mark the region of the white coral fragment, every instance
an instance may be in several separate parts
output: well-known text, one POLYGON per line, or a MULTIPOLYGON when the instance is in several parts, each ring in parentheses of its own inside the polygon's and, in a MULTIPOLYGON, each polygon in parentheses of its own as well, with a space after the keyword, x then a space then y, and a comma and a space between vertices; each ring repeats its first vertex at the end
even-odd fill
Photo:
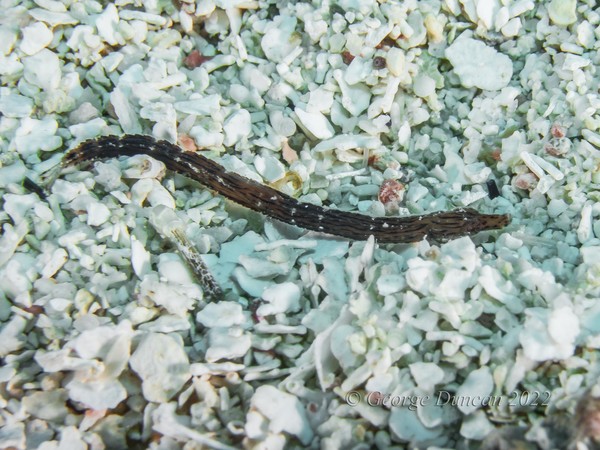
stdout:
POLYGON ((525 356, 534 361, 542 361, 564 359, 573 356, 575 341, 580 331, 579 320, 571 308, 566 306, 553 310, 537 307, 527 309, 525 323, 519 337, 525 356))
POLYGON ((299 302, 301 290, 295 283, 287 282, 269 287, 263 292, 262 297, 267 303, 258 307, 257 314, 267 316, 282 313, 299 311, 300 306, 299 302))
POLYGON ((301 42, 300 36, 295 33, 297 18, 288 16, 278 16, 275 21, 271 22, 269 28, 261 40, 261 46, 267 58, 274 62, 282 62, 292 54, 298 47, 301 42))
POLYGON ((53 38, 53 33, 44 23, 38 22, 27 26, 22 30, 23 36, 20 46, 21 51, 27 55, 33 55, 49 45, 53 38))
POLYGON ((300 124, 316 138, 324 140, 332 138, 334 135, 334 129, 326 117, 321 113, 317 111, 309 112, 304 110, 297 106, 294 111, 300 122, 300 124))
POLYGON ((269 385, 263 385, 258 388, 252 397, 251 402, 252 407, 268 419, 268 430, 272 433, 286 432, 297 437, 303 445, 307 445, 312 441, 313 435, 313 431, 308 421, 304 407, 298 398, 269 385))
POLYGON ((24 67, 24 76, 27 81, 43 90, 49 92, 59 87, 62 75, 58 55, 52 51, 44 48, 32 56, 25 57, 23 61, 24 67))
POLYGON ((479 369, 475 370, 470 373, 461 385, 456 392, 455 397, 457 401, 457 406, 460 411, 467 415, 484 406, 483 399, 491 395, 494 387, 494 381, 489 367, 482 367, 479 369))
POLYGON ((144 396, 147 400, 155 402, 167 402, 180 390, 191 375, 188 357, 179 341, 169 335, 157 333, 148 333, 143 338, 129 360, 130 367, 142 378, 142 388, 144 396))
POLYGON ((236 302, 226 301, 215 303, 208 303, 196 316, 196 320, 204 326, 208 328, 221 327, 227 328, 245 323, 246 317, 240 304, 236 302))
POLYGON ((208 335, 208 340, 209 346, 206 352, 206 360, 209 362, 215 362, 224 359, 233 359, 242 357, 247 353, 251 346, 252 342, 250 334, 244 331, 239 327, 232 327, 228 328, 222 327, 214 327, 209 330, 208 335))
POLYGON ((468 88, 475 87, 486 90, 496 91, 506 87, 510 81, 513 73, 513 68, 512 63, 509 57, 500 53, 493 48, 480 41, 470 38, 463 37, 458 39, 445 50, 445 54, 452 65, 455 72, 459 77, 463 86, 468 88))
POLYGON ((547 7, 549 16, 554 24, 562 26, 567 26, 577 21, 576 9, 577 5, 577 0, 552 0, 547 7))

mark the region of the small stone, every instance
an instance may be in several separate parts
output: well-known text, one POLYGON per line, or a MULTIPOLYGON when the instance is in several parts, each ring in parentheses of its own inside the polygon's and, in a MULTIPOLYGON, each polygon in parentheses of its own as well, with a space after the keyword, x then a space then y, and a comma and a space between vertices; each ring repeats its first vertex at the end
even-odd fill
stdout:
POLYGON ((242 306, 238 302, 222 301, 218 303, 210 303, 204 307, 205 308, 196 315, 196 321, 208 328, 221 327, 230 327, 242 324, 246 322, 246 317, 243 312, 242 306))
POLYGON ((278 433, 285 432, 297 437, 304 446, 308 445, 312 440, 313 436, 313 432, 307 417, 304 407, 297 397, 282 391, 273 386, 267 385, 262 385, 257 388, 251 400, 251 405, 269 420, 268 429, 273 433, 278 433))
POLYGON ((422 390, 427 393, 433 393, 434 387, 444 379, 444 371, 437 364, 431 363, 418 362, 409 365, 410 372, 418 386, 422 390))
POLYGON ((29 82, 48 92, 58 88, 62 77, 60 62, 57 54, 45 48, 30 57, 23 58, 24 70, 24 77, 29 82))
POLYGON ((457 399, 464 399, 468 401, 462 401, 457 404, 460 411, 467 415, 472 413, 484 405, 472 400, 477 399, 483 399, 492 394, 494 383, 492 375, 488 367, 482 367, 479 369, 472 371, 458 389, 455 395, 457 399))
POLYGON ((27 55, 33 55, 49 45, 53 38, 53 33, 43 22, 36 22, 22 29, 23 37, 20 46, 21 51, 27 55))
POLYGON ((295 17, 280 15, 275 20, 270 23, 271 27, 266 32, 261 40, 261 46, 268 60, 278 63, 281 62, 293 52, 301 44, 301 37, 295 33, 297 21, 295 17))
POLYGON ((63 389, 59 389, 52 391, 39 391, 27 396, 23 398, 23 405, 26 411, 30 414, 41 419, 51 421, 58 421, 63 419, 68 414, 68 410, 66 406, 66 401, 68 398, 67 390, 63 389))
POLYGON ((474 87, 486 90, 497 91, 507 86, 513 74, 513 68, 511 59, 507 56, 498 52, 493 48, 480 41, 470 38, 459 38, 450 46, 445 50, 445 54, 459 77, 463 86, 467 88, 474 87), (477 54, 477 58, 472 56, 477 54))
POLYGON ((319 112, 308 112, 296 107, 294 111, 302 125, 317 139, 331 139, 334 135, 334 129, 325 116, 319 112))
POLYGON ((386 67, 386 60, 384 57, 378 56, 373 59, 373 68, 378 70, 386 67))
POLYGON ((342 92, 342 106, 353 116, 357 117, 369 107, 371 96, 371 90, 362 83, 357 83, 350 85, 346 82, 343 73, 339 70, 334 71, 334 76, 342 92))
POLYGON ((521 29, 522 24, 521 23, 521 18, 516 17, 509 20, 501 29, 502 34, 506 37, 513 37, 518 35, 521 29))
POLYGON ((246 355, 252 344, 252 340, 250 334, 245 332, 239 327, 217 327, 209 329, 208 336, 209 347, 206 352, 206 360, 209 362, 215 362, 224 359, 231 359, 240 358, 246 355))
POLYGON ((119 32, 119 14, 117 8, 113 3, 109 3, 103 12, 97 16, 95 23, 99 34, 105 42, 112 46, 122 45, 126 42, 119 32))
POLYGON ((567 26, 577 21, 576 9, 577 5, 577 0, 552 0, 547 7, 549 16, 553 23, 560 26, 567 26))
MULTIPOLYGON (((460 433, 464 438, 481 441, 492 432, 496 428, 489 421, 485 412, 483 411, 476 411, 464 419, 460 429, 460 433)), ((525 450, 522 446, 518 448, 525 450)))
POLYGON ((193 69, 200 66, 205 62, 213 58, 209 56, 204 56, 197 50, 193 50, 184 60, 183 62, 186 67, 190 69, 193 69))
POLYGON ((30 116, 33 110, 33 102, 30 98, 17 94, 9 94, 8 91, 3 89, 0 98, 0 111, 5 117, 20 118, 30 116))
POLYGON ((442 430, 441 427, 435 427, 429 428, 424 426, 416 411, 412 411, 406 408, 398 407, 393 407, 389 419, 389 427, 393 434, 403 441, 410 442, 414 445, 434 439, 439 436, 442 430))
POLYGON ((99 226, 103 224, 110 219, 112 213, 108 207, 103 203, 96 201, 94 201, 87 204, 87 221, 88 225, 93 226, 99 226))
POLYGON ((132 267, 136 275, 142 280, 143 276, 150 272, 151 268, 150 263, 150 256, 149 252, 145 249, 142 243, 132 235, 131 238, 131 257, 132 267))
POLYGON ((431 95, 435 94, 435 82, 430 76, 419 74, 415 79, 413 83, 413 90, 416 95, 423 98, 427 97, 431 95))
POLYGON ((299 301, 301 292, 299 287, 296 284, 289 282, 278 284, 268 288, 262 293, 262 297, 267 303, 258 308, 257 313, 262 316, 275 315, 275 314, 298 311, 300 307, 299 301))
POLYGON ((556 359, 565 359, 573 356, 575 341, 580 331, 579 320, 570 307, 563 307, 552 311, 539 307, 527 308, 525 322, 519 337, 525 356, 534 361, 544 361, 556 359))
POLYGON ((149 401, 162 403, 167 402, 180 390, 191 375, 189 371, 189 361, 181 343, 169 335, 157 333, 148 333, 143 338, 129 360, 130 367, 142 378, 142 390, 145 398, 149 401))
POLYGON ((254 159, 254 165, 257 171, 263 178, 266 182, 271 183, 281 179, 285 176, 285 168, 281 162, 276 158, 270 155, 261 156, 257 155, 254 159))
POLYGON ((248 138, 251 132, 251 120, 250 113, 244 109, 240 109, 227 118, 224 123, 223 128, 225 136, 223 143, 227 146, 232 146, 244 139, 248 138))
POLYGON ((387 66, 391 74, 395 76, 400 76, 403 72, 405 68, 405 56, 404 51, 395 47, 391 47, 393 48, 389 49, 386 56, 387 66))

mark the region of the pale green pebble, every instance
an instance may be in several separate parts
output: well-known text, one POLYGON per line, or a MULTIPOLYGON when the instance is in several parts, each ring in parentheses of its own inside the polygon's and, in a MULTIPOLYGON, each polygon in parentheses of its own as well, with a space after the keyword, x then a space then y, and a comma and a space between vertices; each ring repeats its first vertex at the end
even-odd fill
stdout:
POLYGON ((416 362, 409 365, 410 372, 417 385, 426 392, 431 392, 438 383, 442 382, 444 375, 444 370, 434 363, 416 362))
POLYGON ((494 426, 492 425, 483 411, 476 411, 476 412, 466 417, 462 423, 460 430, 462 436, 468 439, 479 440, 483 439, 494 430, 494 426))
POLYGON ((266 281, 258 280, 249 276, 246 270, 241 267, 238 267, 233 270, 232 275, 235 280, 241 289, 242 289, 250 295, 254 297, 260 297, 265 289, 273 283, 266 281))
POLYGON ((398 274, 394 273, 392 274, 383 275, 378 278, 376 283, 377 289, 380 295, 385 296, 393 294, 402 290, 406 286, 406 282, 404 277, 398 274))
POLYGON ((366 352, 367 348, 366 336, 361 332, 357 332, 348 337, 347 341, 352 351, 356 354, 363 354, 366 352))
POLYGON ((433 441, 439 438, 439 427, 427 428, 420 419, 421 412, 413 411, 405 407, 394 407, 389 417, 389 428, 393 435, 402 441, 411 442, 422 442, 433 441))
POLYGON ((229 93, 233 100, 239 103, 244 103, 250 98, 250 93, 249 89, 242 85, 238 84, 233 84, 230 86, 229 93))
POLYGON ((254 159, 254 164, 257 171, 267 182, 273 182, 278 180, 284 177, 285 173, 285 168, 281 162, 278 159, 271 155, 264 155, 266 156, 257 155, 254 159))
POLYGON ((332 53, 340 53, 343 49, 346 42, 346 39, 343 34, 337 33, 333 35, 332 35, 329 40, 329 51, 332 53))
POLYGON ((415 79, 413 83, 413 90, 415 94, 420 97, 427 97, 435 93, 435 81, 430 77, 426 75, 418 75, 415 79))
MULTIPOLYGON (((371 59, 360 57, 362 56, 356 56, 349 65, 343 75, 344 81, 349 85, 353 85, 365 81, 368 76, 372 73, 373 68, 373 64, 371 59)), ((354 55, 356 53, 350 52, 354 55)))
POLYGON ((53 36, 52 32, 43 22, 36 22, 22 29, 23 38, 19 47, 26 55, 32 55, 46 47, 52 42, 53 36))
POLYGON ((48 94, 42 104, 45 113, 50 114, 54 112, 59 113, 63 113, 68 112, 74 109, 76 105, 76 103, 74 99, 66 94, 63 90, 57 89, 48 93, 48 94))
POLYGON ((586 48, 592 48, 595 42, 594 29, 592 25, 586 20, 577 25, 577 42, 581 45, 586 48))
POLYGON ((271 125, 276 133, 280 135, 288 137, 293 135, 296 130, 296 125, 294 121, 288 117, 285 117, 281 111, 275 110, 269 114, 269 118, 271 125))
POLYGON ((548 204, 548 209, 547 207, 548 215, 553 218, 556 217, 568 209, 568 206, 564 200, 560 199, 552 199, 548 204))
POLYGON ((244 109, 240 109, 229 116, 224 122, 223 129, 225 135, 224 142, 225 146, 231 146, 243 139, 247 138, 251 132, 251 117, 249 112, 244 109))
POLYGON ((502 28, 501 30, 502 34, 506 37, 513 37, 518 35, 521 28, 521 22, 520 18, 516 17, 507 22, 502 28))
POLYGON ((566 26, 571 24, 577 21, 576 10, 577 3, 576 0, 552 0, 548 6, 548 13, 551 20, 554 24, 561 26, 566 26))
POLYGON ((334 76, 342 92, 342 105, 346 111, 348 111, 352 116, 357 117, 369 107, 371 96, 371 90, 362 83, 358 83, 351 85, 345 82, 345 78, 340 70, 335 70, 334 76))
POLYGON ((10 93, 9 88, 3 88, 0 98, 0 113, 7 117, 16 118, 27 117, 33 112, 33 101, 29 98, 21 95, 10 93))
POLYGON ((361 53, 364 43, 364 38, 357 34, 352 33, 347 36, 346 48, 350 53, 354 55, 358 55, 361 53))
POLYGON ((308 105, 319 111, 326 113, 330 110, 334 100, 334 93, 330 90, 323 87, 319 87, 319 88, 312 90, 309 95, 309 100, 308 105))
POLYGON ((9 30, 8 28, 2 27, 0 30, 0 53, 4 55, 8 55, 12 50, 15 43, 17 39, 17 32, 14 30, 9 30))
POLYGON ((44 48, 34 55, 24 58, 23 57, 24 71, 23 75, 25 80, 43 90, 50 91, 57 89, 60 83, 62 74, 59 59, 57 54, 49 50, 44 48))
POLYGON ((113 52, 108 55, 101 60, 101 63, 105 70, 110 73, 116 70, 118 66, 124 59, 124 55, 117 52, 113 52))
POLYGON ((423 17, 419 10, 414 10, 409 15, 406 20, 405 28, 401 31, 408 39, 399 40, 398 43, 403 49, 408 49, 419 46, 425 42, 427 30, 425 27, 423 17))
POLYGON ((149 333, 144 335, 129 360, 130 367, 135 371, 142 380, 142 390, 145 398, 150 401, 159 402, 166 402, 178 392, 190 377, 189 368, 189 360, 180 342, 172 336, 159 333, 149 333))
POLYGON ((95 118, 91 120, 84 123, 73 125, 69 127, 69 132, 78 140, 83 140, 92 138, 98 136, 103 129, 107 126, 106 122, 101 118, 95 118))
POLYGON ((364 185, 356 186, 351 189, 352 193, 360 197, 370 196, 374 196, 378 194, 379 190, 379 186, 371 184, 366 184, 364 185))
POLYGON ((367 214, 373 217, 381 216, 385 215, 385 211, 384 209, 383 214, 374 214, 373 215, 372 210, 378 208, 373 204, 380 204, 381 206, 381 203, 377 201, 368 200, 364 200, 362 201, 358 201, 356 205, 359 212, 363 214, 367 214))
POLYGON ((593 230, 594 234, 597 238, 600 237, 600 222, 599 220, 595 220, 593 224, 593 230))
POLYGON ((325 116, 319 112, 308 112, 296 107, 294 111, 298 117, 299 121, 315 138, 323 140, 332 138, 335 134, 333 128, 325 116))
POLYGON ((300 36, 294 31, 298 20, 294 17, 281 15, 273 22, 261 40, 261 47, 267 59, 273 62, 281 62, 299 46, 301 42, 300 36))

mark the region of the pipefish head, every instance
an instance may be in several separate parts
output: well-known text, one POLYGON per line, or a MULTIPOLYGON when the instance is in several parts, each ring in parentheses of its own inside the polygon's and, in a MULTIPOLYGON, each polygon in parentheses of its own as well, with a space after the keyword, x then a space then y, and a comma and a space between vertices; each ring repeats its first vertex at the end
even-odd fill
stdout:
POLYGON ((445 239, 474 234, 482 231, 500 229, 508 225, 512 217, 508 214, 483 214, 471 208, 461 208, 456 210, 437 214, 432 217, 431 232, 430 236, 445 239))
POLYGON ((472 208, 464 208, 455 211, 462 215, 465 226, 468 230, 469 234, 487 230, 501 229, 510 224, 511 220, 511 216, 508 214, 483 214, 472 208))

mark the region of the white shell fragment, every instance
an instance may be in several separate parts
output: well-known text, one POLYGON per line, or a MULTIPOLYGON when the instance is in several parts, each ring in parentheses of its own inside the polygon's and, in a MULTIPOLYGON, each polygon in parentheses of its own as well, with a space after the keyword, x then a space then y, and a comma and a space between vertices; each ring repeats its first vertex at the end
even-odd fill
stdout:
POLYGON ((483 368, 471 372, 456 392, 456 396, 458 409, 466 415, 470 414, 483 405, 483 399, 491 395, 494 385, 493 378, 488 367, 481 367, 483 368), (476 400, 481 399, 481 401, 476 400))
POLYGON ((133 236, 131 236, 131 255, 132 267, 136 275, 141 279, 150 272, 150 253, 146 251, 142 243, 137 239, 133 236))
POLYGON ((130 361, 131 368, 135 371, 142 380, 142 388, 144 395, 148 400, 156 402, 165 402, 172 398, 183 386, 190 377, 188 357, 176 339, 168 335, 157 333, 148 333, 143 338, 131 356, 130 361))
POLYGON ((301 125, 305 127, 307 131, 311 133, 316 138, 325 140, 334 137, 334 130, 325 116, 319 112, 311 112, 305 111, 298 107, 296 107, 294 111, 299 119, 301 125))
POLYGON ((20 46, 20 50, 27 55, 33 55, 49 45, 53 38, 53 33, 44 23, 38 22, 26 27, 22 30, 23 36, 20 46))
POLYGON ((576 10, 577 2, 574 0, 552 0, 548 6, 548 13, 551 20, 554 24, 561 26, 565 26, 569 25, 573 23, 577 20, 576 10))
POLYGON ((313 432, 307 419, 304 408, 297 398, 287 393, 283 392, 272 386, 265 385, 258 388, 252 397, 251 402, 252 406, 259 412, 268 419, 268 432, 275 433, 285 432, 295 436, 305 445, 312 441, 313 432))
POLYGON ((265 316, 288 312, 294 312, 300 310, 299 298, 300 300, 300 290, 296 284, 288 282, 279 285, 275 285, 266 289, 262 294, 262 297, 267 303, 259 307, 257 311, 258 314, 265 316))
POLYGON ((225 137, 223 143, 227 146, 232 146, 249 135, 251 131, 251 121, 250 114, 245 110, 243 109, 238 111, 229 117, 224 123, 223 129, 225 134, 225 137))
POLYGON ((295 49, 299 46, 300 42, 299 36, 293 36, 297 21, 296 17, 284 16, 278 16, 276 21, 271 22, 269 28, 261 39, 261 47, 268 59, 275 62, 281 62, 286 60, 292 54, 294 54, 295 49))
POLYGON ((209 362, 214 362, 225 359, 233 359, 243 357, 248 351, 252 343, 250 334, 244 332, 242 328, 238 327, 226 328, 228 327, 213 327, 208 333, 208 342, 209 346, 206 352, 206 360, 209 362))
POLYGON ((57 88, 61 80, 61 72, 59 59, 56 53, 45 48, 31 56, 24 58, 24 78, 30 83, 45 91, 49 92, 57 88))
POLYGON ((33 102, 30 98, 17 94, 12 94, 0 87, 1 96, 0 94, 0 112, 7 117, 11 117, 15 118, 19 117, 28 117, 31 113, 33 109, 33 102))
POLYGON ((468 88, 475 87, 486 90, 490 90, 494 91, 499 90, 507 86, 513 74, 513 68, 512 63, 509 57, 498 52, 484 43, 471 38, 458 38, 454 43, 445 50, 445 54, 459 77, 463 86, 468 88))
POLYGON ((196 320, 204 326, 209 328, 218 327, 224 327, 226 328, 245 323, 246 317, 243 312, 242 306, 239 303, 223 301, 218 303, 210 303, 201 311, 196 315, 196 320))
POLYGON ((567 358, 573 354, 575 341, 580 331, 579 319, 569 307, 562 307, 553 311, 540 308, 530 308, 525 311, 527 315, 525 325, 519 337, 521 343, 526 356, 532 360, 539 361, 567 358))

